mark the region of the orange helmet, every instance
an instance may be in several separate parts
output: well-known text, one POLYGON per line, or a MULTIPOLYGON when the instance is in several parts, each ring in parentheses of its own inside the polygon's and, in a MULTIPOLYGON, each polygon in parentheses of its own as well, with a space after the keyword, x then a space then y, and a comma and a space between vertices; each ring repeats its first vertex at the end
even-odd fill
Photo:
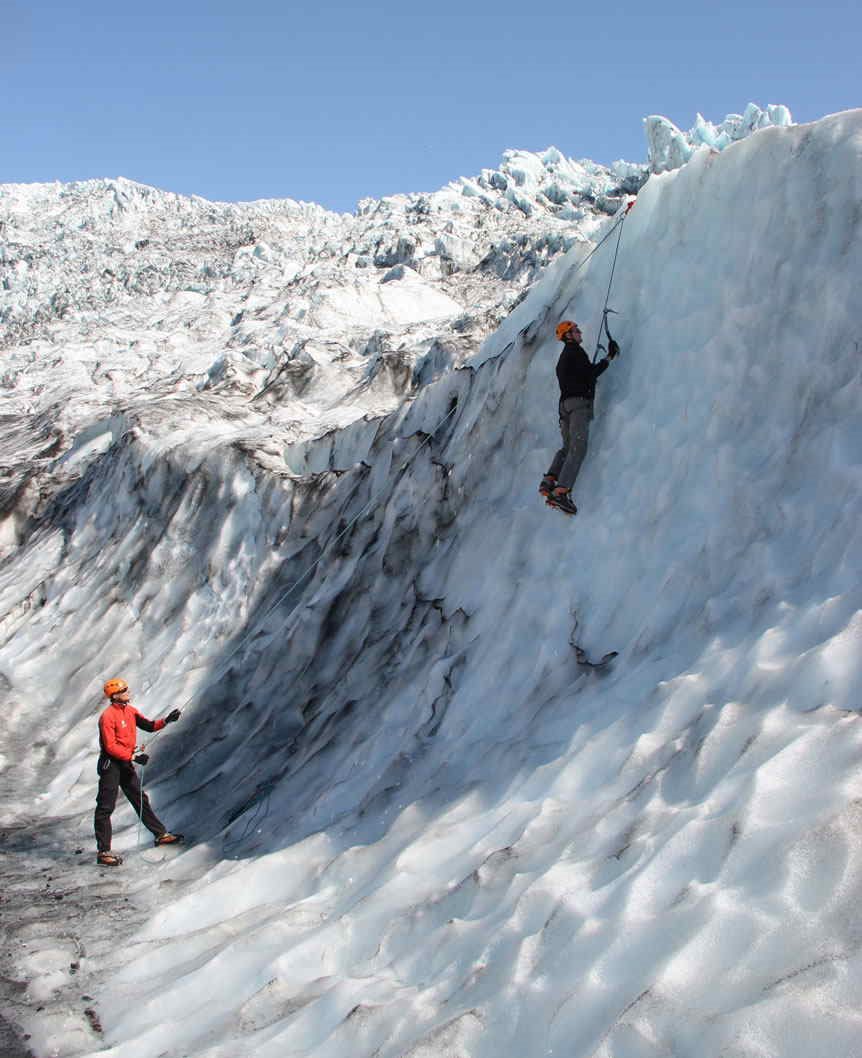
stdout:
POLYGON ((111 698, 129 690, 128 685, 126 681, 120 678, 112 678, 105 683, 103 689, 106 696, 111 698))
POLYGON ((563 340, 565 336, 572 328, 576 326, 575 322, 570 320, 564 320, 557 325, 555 331, 557 339, 563 340))

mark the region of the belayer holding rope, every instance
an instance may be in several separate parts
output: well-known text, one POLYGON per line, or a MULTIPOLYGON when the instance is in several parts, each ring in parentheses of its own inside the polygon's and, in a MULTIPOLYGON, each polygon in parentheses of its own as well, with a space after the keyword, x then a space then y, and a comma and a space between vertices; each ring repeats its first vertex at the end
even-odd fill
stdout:
POLYGON ((130 704, 129 686, 125 680, 115 678, 107 681, 102 689, 111 702, 99 717, 100 746, 101 750, 98 763, 99 783, 94 821, 94 827, 98 850, 97 861, 102 866, 120 866, 123 858, 111 852, 112 835, 111 818, 116 802, 118 790, 122 790, 143 823, 154 836, 156 845, 176 844, 183 840, 183 835, 170 833, 152 810, 148 797, 143 791, 134 767, 135 763, 145 766, 150 758, 146 753, 137 751, 136 734, 138 728, 148 732, 156 732, 180 718, 180 709, 174 709, 165 718, 154 721, 147 719, 130 704))
POLYGON ((582 334, 577 322, 565 320, 556 325, 556 335, 564 344, 557 363, 556 372, 560 388, 559 419, 562 442, 539 486, 539 491, 548 504, 568 514, 577 514, 577 508, 571 499, 571 491, 587 451, 589 426, 592 419, 596 382, 619 352, 619 345, 608 335, 607 356, 593 364, 581 344, 582 334))

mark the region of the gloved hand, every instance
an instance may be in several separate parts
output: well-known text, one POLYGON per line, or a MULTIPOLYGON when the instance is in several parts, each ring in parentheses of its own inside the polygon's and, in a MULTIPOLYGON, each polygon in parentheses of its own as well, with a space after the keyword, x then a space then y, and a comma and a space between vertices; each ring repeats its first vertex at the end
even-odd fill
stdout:
POLYGON ((180 719, 181 715, 181 710, 174 708, 165 718, 165 724, 175 722, 180 719))
POLYGON ((145 753, 141 753, 134 757, 133 758, 133 762, 140 765, 144 766, 148 763, 149 759, 149 754, 145 753))
POLYGON ((611 360, 615 358, 619 354, 620 350, 618 343, 614 339, 610 339, 608 346, 608 358, 611 360))

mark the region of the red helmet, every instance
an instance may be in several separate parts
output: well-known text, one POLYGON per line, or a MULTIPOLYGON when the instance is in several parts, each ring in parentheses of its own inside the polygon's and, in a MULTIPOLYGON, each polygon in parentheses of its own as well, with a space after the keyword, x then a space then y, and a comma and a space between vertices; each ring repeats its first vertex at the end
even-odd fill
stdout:
POLYGON ((568 320, 564 320, 557 324, 555 331, 557 339, 563 340, 572 328, 576 327, 577 325, 574 321, 568 320))
POLYGON ((105 683, 103 689, 104 693, 107 697, 112 698, 129 690, 128 685, 126 681, 120 678, 112 678, 105 683))

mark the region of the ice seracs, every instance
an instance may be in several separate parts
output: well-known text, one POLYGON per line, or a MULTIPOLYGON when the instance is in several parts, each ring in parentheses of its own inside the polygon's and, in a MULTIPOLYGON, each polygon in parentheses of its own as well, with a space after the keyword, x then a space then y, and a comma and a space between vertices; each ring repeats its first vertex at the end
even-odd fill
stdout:
MULTIPOLYGON (((617 176, 605 167, 571 162, 554 149, 541 155, 509 151, 499 169, 433 192, 362 201, 355 214, 339 214, 292 200, 229 204, 176 195, 120 178, 68 184, 0 186, 2 246, 0 304, 5 392, 17 413, 32 414, 47 408, 58 372, 78 381, 76 421, 84 424, 86 404, 100 417, 118 401, 197 387, 226 398, 239 390, 245 402, 256 385, 268 415, 285 396, 283 385, 311 341, 320 352, 303 376, 306 430, 324 432, 331 425, 325 414, 314 424, 312 406, 330 407, 353 390, 361 397, 368 379, 362 354, 372 340, 381 341, 407 363, 423 359, 432 345, 447 348, 450 362, 461 362, 475 350, 551 259, 590 235, 602 218, 602 199, 619 191, 617 176), (333 375, 342 377, 333 392, 333 375)), ((63 409, 58 409, 57 429, 74 429, 63 409)), ((390 410, 392 399, 374 405, 376 411, 390 410)))
POLYGON ((713 125, 697 113, 695 124, 686 134, 665 117, 653 115, 644 119, 648 148, 649 168, 654 172, 664 172, 679 168, 689 160, 696 149, 703 146, 718 150, 722 150, 731 144, 747 137, 757 130, 768 127, 786 127, 793 124, 789 109, 782 105, 770 105, 763 110, 754 103, 749 103, 743 114, 729 114, 719 125, 713 125))

